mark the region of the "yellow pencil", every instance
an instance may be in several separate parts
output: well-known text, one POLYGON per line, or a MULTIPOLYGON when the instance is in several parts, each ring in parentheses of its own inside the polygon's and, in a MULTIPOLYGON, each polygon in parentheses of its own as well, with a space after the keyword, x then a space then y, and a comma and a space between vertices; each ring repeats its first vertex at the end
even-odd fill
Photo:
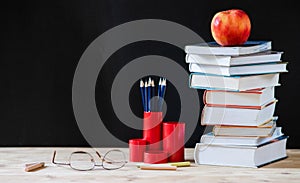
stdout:
POLYGON ((148 165, 144 165, 139 167, 141 168, 139 169, 144 170, 175 170, 178 168, 175 166, 156 166, 148 165))
POLYGON ((142 166, 162 166, 167 167, 171 166, 180 167, 186 167, 190 166, 190 161, 185 161, 183 162, 173 162, 169 163, 155 164, 149 164, 143 163, 137 164, 137 167, 140 168, 142 166))

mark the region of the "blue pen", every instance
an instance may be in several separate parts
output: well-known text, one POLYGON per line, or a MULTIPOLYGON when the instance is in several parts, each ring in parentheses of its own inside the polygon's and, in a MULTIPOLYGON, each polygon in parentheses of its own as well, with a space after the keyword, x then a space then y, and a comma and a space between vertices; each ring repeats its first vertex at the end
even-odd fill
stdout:
POLYGON ((166 84, 166 79, 164 78, 161 83, 161 97, 160 95, 161 99, 160 106, 160 111, 162 111, 163 104, 164 94, 165 96, 166 84))
POLYGON ((148 84, 148 88, 147 92, 149 93, 147 93, 148 97, 147 95, 148 99, 148 111, 149 113, 152 109, 150 108, 152 107, 150 101, 151 103, 151 96, 152 98, 151 89, 151 79, 149 76, 148 84))
POLYGON ((161 78, 159 79, 158 90, 158 97, 160 97, 161 93, 161 78))
POLYGON ((158 90, 158 105, 157 103, 158 107, 157 105, 158 109, 159 110, 160 110, 161 100, 161 78, 159 79, 158 90))
POLYGON ((166 89, 166 79, 164 78, 162 82, 162 98, 164 98, 166 89))
POLYGON ((147 92, 148 88, 148 84, 146 80, 145 82, 144 91, 145 106, 145 112, 148 112, 148 97, 147 93, 149 92, 147 92))
POLYGON ((155 95, 155 87, 154 80, 152 80, 151 83, 151 100, 152 102, 151 103, 152 111, 156 111, 155 100, 156 100, 155 95))
POLYGON ((144 84, 143 80, 140 80, 140 90, 142 98, 142 103, 144 111, 146 111, 145 104, 145 93, 144 89, 145 91, 144 84))

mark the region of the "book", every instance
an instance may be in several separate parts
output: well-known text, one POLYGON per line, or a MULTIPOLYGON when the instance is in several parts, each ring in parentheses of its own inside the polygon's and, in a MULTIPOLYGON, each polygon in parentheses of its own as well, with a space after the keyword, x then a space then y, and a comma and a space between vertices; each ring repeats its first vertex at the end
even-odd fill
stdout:
POLYGON ((283 52, 279 51, 269 50, 267 51, 245 55, 235 56, 229 56, 211 55, 191 54, 186 54, 186 55, 185 59, 186 63, 193 63, 211 65, 228 66, 245 65, 252 64, 256 64, 272 62, 277 62, 281 61, 281 59, 283 52))
POLYGON ((192 72, 196 72, 210 74, 226 76, 243 75, 260 74, 273 73, 280 72, 278 73, 287 72, 287 62, 271 62, 273 63, 255 64, 245 65, 229 66, 225 66, 207 65, 194 63, 190 63, 189 66, 189 71, 192 72))
POLYGON ((198 73, 190 73, 189 80, 189 86, 190 88, 201 89, 220 90, 241 91, 249 90, 259 88, 269 87, 274 86, 278 86, 280 85, 279 80, 279 73, 259 74, 255 75, 233 76, 226 76, 214 75, 198 73))
POLYGON ((200 139, 200 143, 208 144, 223 145, 233 145, 252 146, 258 146, 262 144, 267 142, 284 135, 282 132, 282 127, 276 127, 276 128, 273 133, 272 136, 268 137, 260 137, 256 136, 250 137, 239 136, 241 137, 225 136, 215 136, 212 131, 205 134, 202 135, 200 139))
POLYGON ((275 88, 273 85, 272 87, 260 88, 251 90, 241 91, 237 91, 215 90, 205 90, 203 96, 203 103, 205 104, 217 106, 225 106, 233 107, 237 105, 238 106, 261 106, 270 102, 274 100, 275 98, 275 88))
POLYGON ((243 45, 235 46, 222 46, 215 42, 202 43, 196 44, 186 45, 184 49, 186 53, 198 54, 215 55, 226 55, 235 56, 249 54, 257 53, 270 50, 272 49, 272 42, 270 41, 246 41, 243 45))
POLYGON ((274 121, 270 121, 269 123, 263 124, 259 126, 249 126, 223 125, 216 125, 213 127, 213 131, 212 131, 215 136, 231 136, 242 137, 240 136, 249 137, 265 137, 272 136, 273 133, 276 127, 276 122, 274 121))
POLYGON ((196 165, 211 165, 224 166, 243 167, 258 168, 276 161, 283 159, 287 157, 286 150, 286 144, 288 136, 282 136, 272 140, 271 140, 261 145, 257 146, 225 145, 208 144, 200 143, 196 143, 194 153, 194 157, 196 165))
POLYGON ((226 125, 249 126, 259 126, 268 122, 274 119, 275 105, 276 107, 277 100, 276 100, 262 106, 251 107, 238 106, 240 107, 221 107, 211 106, 205 105, 202 110, 201 115, 201 125, 226 125))

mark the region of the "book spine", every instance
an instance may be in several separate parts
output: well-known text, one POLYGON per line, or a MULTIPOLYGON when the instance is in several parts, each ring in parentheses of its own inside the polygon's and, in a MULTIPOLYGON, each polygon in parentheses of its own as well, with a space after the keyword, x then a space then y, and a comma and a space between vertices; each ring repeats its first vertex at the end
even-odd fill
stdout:
POLYGON ((239 93, 244 93, 257 94, 261 94, 263 93, 263 89, 265 88, 256 88, 258 89, 254 89, 242 91, 235 92, 237 91, 220 90, 209 90, 206 92, 222 92, 226 93, 230 92, 239 93))
POLYGON ((190 73, 188 82, 189 88, 193 88, 193 86, 191 85, 193 74, 194 73, 190 73))
POLYGON ((208 105, 204 105, 204 106, 201 112, 200 120, 201 122, 200 121, 201 125, 205 126, 203 125, 209 125, 205 123, 203 119, 204 119, 205 111, 205 110, 207 106, 208 105))
POLYGON ((186 63, 190 63, 189 58, 189 54, 186 54, 185 59, 186 63))
POLYGON ((203 94, 203 104, 206 105, 207 103, 207 98, 206 100, 207 96, 207 92, 210 90, 205 90, 203 94))
POLYGON ((212 104, 206 103, 206 106, 211 107, 216 107, 229 108, 233 108, 248 109, 253 109, 260 110, 265 106, 254 106, 238 105, 222 104, 212 104))
POLYGON ((200 160, 199 155, 200 151, 200 147, 198 143, 196 143, 194 152, 194 156, 195 164, 200 165, 200 160))

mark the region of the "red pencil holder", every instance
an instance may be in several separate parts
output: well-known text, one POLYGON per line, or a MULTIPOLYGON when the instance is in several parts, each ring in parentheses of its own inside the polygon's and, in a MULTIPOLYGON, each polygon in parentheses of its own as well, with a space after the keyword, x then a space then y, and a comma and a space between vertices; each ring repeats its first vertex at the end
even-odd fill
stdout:
POLYGON ((163 146, 163 150, 167 152, 168 154, 168 161, 171 162, 179 162, 184 161, 184 154, 185 134, 185 123, 179 122, 163 122, 162 125, 163 146))
POLYGON ((144 112, 143 125, 143 139, 147 141, 148 142, 148 146, 147 150, 161 150, 161 132, 162 116, 162 112, 144 112))
POLYGON ((129 161, 134 162, 143 162, 144 160, 144 154, 146 150, 147 141, 143 139, 130 139, 129 142, 129 161))
POLYGON ((144 163, 156 164, 163 163, 168 163, 168 153, 164 151, 156 150, 149 150, 151 151, 146 151, 144 154, 144 163))

